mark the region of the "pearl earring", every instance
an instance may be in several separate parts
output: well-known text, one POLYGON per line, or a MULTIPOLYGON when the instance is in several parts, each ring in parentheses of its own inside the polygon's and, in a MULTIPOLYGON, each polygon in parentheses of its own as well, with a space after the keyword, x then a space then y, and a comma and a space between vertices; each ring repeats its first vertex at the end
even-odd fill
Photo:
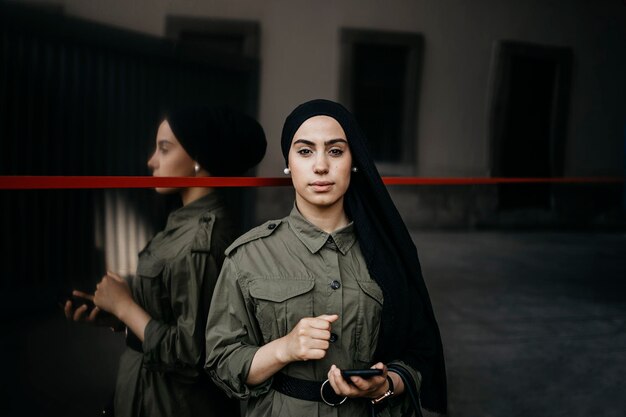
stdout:
POLYGON ((290 175, 290 172, 291 174, 290 168, 286 167, 288 168, 285 168, 283 171, 285 175, 290 175))
POLYGON ((196 162, 194 166, 194 170, 195 174, 198 174, 200 170, 200 165, 196 162))
POLYGON ((358 172, 358 168, 355 166, 356 167, 352 167, 351 170, 354 174, 355 173, 358 172))

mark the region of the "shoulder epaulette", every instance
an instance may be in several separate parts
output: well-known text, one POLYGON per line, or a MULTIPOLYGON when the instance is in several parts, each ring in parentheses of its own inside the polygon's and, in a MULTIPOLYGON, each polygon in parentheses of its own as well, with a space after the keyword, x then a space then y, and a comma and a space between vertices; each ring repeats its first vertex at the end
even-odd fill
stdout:
POLYGON ((271 220, 263 224, 252 229, 235 240, 225 251, 225 255, 228 256, 238 247, 255 240, 269 236, 277 230, 282 222, 282 220, 271 220))
POLYGON ((198 220, 198 226, 192 242, 191 249, 192 252, 202 252, 209 253, 211 246, 211 237, 213 228, 215 221, 215 214, 207 210, 198 220))

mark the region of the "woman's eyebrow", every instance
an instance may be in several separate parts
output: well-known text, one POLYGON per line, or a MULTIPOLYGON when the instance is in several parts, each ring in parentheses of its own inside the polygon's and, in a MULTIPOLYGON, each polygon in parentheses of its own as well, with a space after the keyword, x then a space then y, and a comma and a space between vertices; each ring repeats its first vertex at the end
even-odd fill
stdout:
POLYGON ((338 138, 336 139, 332 139, 325 142, 326 147, 327 146, 332 145, 338 143, 343 143, 347 144, 347 140, 346 140, 342 138, 338 138))
POLYGON ((304 139, 298 139, 293 142, 293 145, 300 143, 310 146, 315 146, 315 143, 311 141, 304 139))
MULTIPOLYGON (((324 145, 327 146, 332 145, 338 143, 343 143, 347 144, 346 140, 342 138, 335 138, 337 139, 332 139, 324 142, 324 145)), ((311 141, 304 139, 298 139, 293 142, 293 145, 300 143, 310 146, 315 146, 315 143, 311 141)))

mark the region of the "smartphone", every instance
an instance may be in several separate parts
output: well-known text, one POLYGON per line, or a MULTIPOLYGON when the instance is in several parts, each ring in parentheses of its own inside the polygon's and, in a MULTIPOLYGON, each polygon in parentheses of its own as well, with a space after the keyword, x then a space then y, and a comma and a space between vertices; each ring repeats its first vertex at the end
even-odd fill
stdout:
POLYGON ((366 379, 370 378, 374 376, 379 376, 383 374, 383 370, 379 369, 374 369, 370 368, 368 369, 349 369, 341 370, 342 377, 346 380, 350 381, 349 377, 353 376, 357 376, 366 379))
MULTIPOLYGON (((92 300, 91 300, 81 297, 73 295, 68 296, 65 301, 71 301, 72 303, 72 309, 75 310, 83 305, 87 305, 87 313, 89 313, 95 306, 95 305, 92 300)), ((64 307, 65 303, 64 301, 63 305, 64 307)))

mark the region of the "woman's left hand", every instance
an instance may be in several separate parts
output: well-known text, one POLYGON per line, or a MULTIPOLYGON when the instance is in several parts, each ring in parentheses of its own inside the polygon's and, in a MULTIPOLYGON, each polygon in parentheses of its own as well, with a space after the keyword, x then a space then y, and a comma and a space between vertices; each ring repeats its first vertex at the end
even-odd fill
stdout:
POLYGON ((127 309, 134 303, 130 289, 125 280, 115 273, 108 272, 97 285, 94 297, 94 302, 96 306, 120 318, 127 309))
POLYGON ((373 399, 377 398, 384 394, 388 389, 387 374, 387 368, 383 363, 379 362, 371 367, 383 370, 383 374, 366 379, 354 376, 350 377, 351 383, 345 380, 341 374, 341 370, 334 365, 332 365, 328 373, 328 380, 337 395, 353 398, 362 397, 373 399))

